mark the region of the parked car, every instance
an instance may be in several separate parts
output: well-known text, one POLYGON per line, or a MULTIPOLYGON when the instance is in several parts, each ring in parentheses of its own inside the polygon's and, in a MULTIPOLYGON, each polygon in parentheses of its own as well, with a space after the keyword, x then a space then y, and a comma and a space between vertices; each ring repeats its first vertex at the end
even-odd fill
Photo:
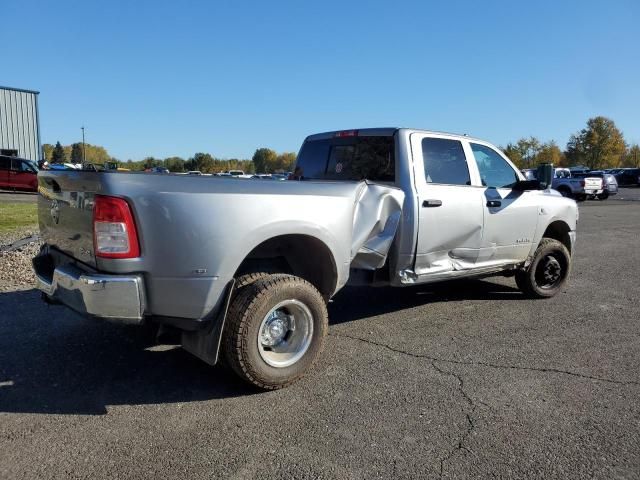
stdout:
POLYGON ((608 195, 605 196, 606 186, 604 177, 602 173, 582 172, 572 172, 572 177, 584 180, 585 183, 584 188, 584 192, 587 198, 591 198, 606 199, 608 195))
POLYGON ((624 168, 619 171, 615 176, 619 186, 636 186, 640 185, 640 168, 624 168))
POLYGON ((9 189, 15 189, 33 191, 37 191, 38 187, 37 174, 39 170, 36 162, 20 158, 9 156, 0 156, 0 188, 9 189))
MULTIPOLYGON (((552 188, 557 191, 563 196, 574 199, 577 201, 583 201, 587 198, 587 194, 585 190, 587 182, 584 178, 574 178, 571 171, 567 168, 555 168, 552 183, 552 188)), ((522 172, 528 180, 536 179, 536 169, 524 169, 522 172)), ((600 180, 590 181, 589 185, 591 188, 595 187, 597 182, 600 186, 600 180)))
POLYGON ((614 175, 603 171, 589 171, 589 176, 593 177, 597 176, 602 178, 604 187, 602 193, 596 197, 601 200, 606 200, 610 196, 618 194, 618 184, 614 175))
POLYGON ((185 174, 190 175, 203 175, 201 171, 197 171, 195 170, 193 171, 189 171, 185 174))
POLYGON ((270 174, 253 174, 255 175, 251 175, 252 180, 253 179, 264 180, 275 180, 275 178, 270 174))
MULTIPOLYGON (((280 182, 237 181, 226 177, 210 182, 198 177, 128 173, 47 171, 39 173, 39 220, 44 247, 33 262, 38 286, 47 301, 58 302, 89 316, 134 324, 152 322, 181 330, 182 347, 212 365, 220 358, 241 378, 263 389, 278 389, 298 380, 318 360, 328 328, 327 302, 346 284, 404 287, 460 278, 496 275, 514 276, 517 286, 530 298, 548 298, 562 290, 569 275, 578 219, 577 203, 551 190, 540 190, 541 181, 527 181, 518 170, 493 144, 471 137, 409 129, 383 128, 322 133, 306 137, 296 161, 302 181, 280 182)), ((550 184, 553 171, 546 167, 543 183, 550 184)))
POLYGON ((153 168, 146 169, 145 172, 150 173, 156 173, 165 174, 169 174, 170 172, 167 168, 163 167, 151 167, 153 168))

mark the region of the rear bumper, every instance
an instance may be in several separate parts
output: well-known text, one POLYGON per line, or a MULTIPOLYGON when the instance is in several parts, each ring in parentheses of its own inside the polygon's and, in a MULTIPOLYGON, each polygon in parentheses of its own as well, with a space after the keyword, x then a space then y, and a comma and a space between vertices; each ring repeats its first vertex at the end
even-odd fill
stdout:
POLYGON ((142 323, 146 306, 146 301, 144 293, 144 281, 142 275, 135 274, 121 275, 106 275, 86 271, 73 264, 58 265, 51 271, 44 266, 52 264, 47 260, 48 254, 41 254, 33 260, 37 288, 43 292, 49 300, 61 303, 82 314, 99 318, 127 323, 138 324, 142 323))

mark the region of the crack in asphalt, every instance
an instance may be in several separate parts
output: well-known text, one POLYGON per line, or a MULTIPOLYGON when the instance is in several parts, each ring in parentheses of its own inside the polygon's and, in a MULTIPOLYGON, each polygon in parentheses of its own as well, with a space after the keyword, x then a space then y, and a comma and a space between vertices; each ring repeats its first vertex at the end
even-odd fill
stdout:
POLYGON ((463 406, 461 410, 467 421, 467 427, 465 431, 460 437, 458 441, 444 457, 440 459, 439 478, 443 477, 445 465, 455 455, 457 451, 462 450, 472 453, 471 450, 464 445, 465 441, 471 434, 475 427, 473 415, 476 409, 476 405, 472 398, 464 389, 464 381, 461 375, 451 371, 444 370, 436 364, 436 361, 432 360, 431 364, 434 369, 441 374, 454 377, 458 383, 458 390, 471 408, 468 413, 463 406))
POLYGON ((333 336, 348 338, 354 340, 384 348, 394 352, 409 356, 431 360, 433 362, 447 363, 451 364, 469 366, 481 366, 496 369, 507 369, 538 372, 545 373, 553 373, 571 376, 589 380, 593 380, 608 383, 627 386, 631 385, 636 386, 640 386, 640 381, 630 380, 625 381, 582 374, 575 372, 554 368, 531 367, 514 365, 503 365, 480 361, 465 361, 435 357, 425 354, 421 354, 410 352, 385 344, 362 338, 341 333, 329 333, 333 336))
MULTIPOLYGON (((384 348, 390 351, 417 358, 429 360, 432 367, 440 374, 454 377, 459 385, 457 389, 468 405, 469 412, 462 405, 461 410, 467 420, 467 427, 462 435, 445 456, 440 459, 439 477, 443 478, 445 466, 458 451, 462 450, 473 453, 469 448, 465 446, 465 442, 472 433, 476 426, 473 418, 477 405, 464 388, 465 384, 461 375, 452 371, 445 370, 436 363, 447 363, 455 365, 474 366, 480 366, 497 369, 508 369, 561 374, 586 379, 621 385, 640 385, 638 381, 623 381, 581 374, 574 372, 553 368, 526 367, 510 365, 502 365, 479 361, 475 362, 469 362, 435 357, 429 355, 410 352, 381 343, 359 337, 341 333, 330 333, 329 335, 355 340, 375 346, 384 348)), ((477 402, 488 407, 484 402, 477 402)))

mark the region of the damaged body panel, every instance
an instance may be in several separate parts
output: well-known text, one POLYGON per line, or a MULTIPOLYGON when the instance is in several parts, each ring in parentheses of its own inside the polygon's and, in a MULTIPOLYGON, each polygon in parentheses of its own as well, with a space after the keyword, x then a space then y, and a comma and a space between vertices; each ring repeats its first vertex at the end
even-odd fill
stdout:
POLYGON ((404 194, 401 190, 381 185, 363 183, 360 191, 357 196, 353 222, 353 235, 351 253, 351 268, 373 270, 383 267, 400 223, 404 194))

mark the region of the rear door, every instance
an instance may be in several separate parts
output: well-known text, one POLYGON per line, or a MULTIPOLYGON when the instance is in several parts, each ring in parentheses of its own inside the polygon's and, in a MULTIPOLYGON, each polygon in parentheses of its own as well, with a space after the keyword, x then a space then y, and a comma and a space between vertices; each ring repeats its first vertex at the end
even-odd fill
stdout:
POLYGON ((479 266, 486 265, 515 263, 526 259, 535 235, 538 218, 538 209, 537 192, 522 192, 511 189, 521 178, 516 169, 490 145, 477 142, 469 142, 469 147, 474 158, 482 185, 484 220, 484 230, 481 249, 478 261, 479 266))
POLYGON ((419 214, 418 238, 414 269, 415 273, 420 277, 419 281, 428 281, 429 275, 473 268, 477 260, 482 240, 483 222, 483 194, 482 189, 472 186, 470 170, 462 142, 458 138, 445 135, 421 133, 412 133, 411 138, 411 145, 414 162, 416 189, 418 198, 419 214))

